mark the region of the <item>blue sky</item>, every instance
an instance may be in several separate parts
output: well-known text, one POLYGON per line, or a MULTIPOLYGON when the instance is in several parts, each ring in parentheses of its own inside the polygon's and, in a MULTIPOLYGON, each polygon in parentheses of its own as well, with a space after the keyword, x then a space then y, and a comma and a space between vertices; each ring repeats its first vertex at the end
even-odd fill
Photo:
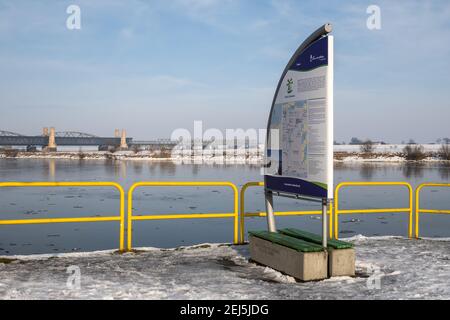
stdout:
POLYGON ((112 135, 115 128, 126 128, 130 136, 138 139, 168 137, 177 128, 193 129, 193 120, 203 120, 205 128, 265 128, 272 97, 281 72, 292 54, 305 37, 323 23, 330 22, 334 25, 335 47, 335 139, 348 141, 352 136, 397 142, 411 138, 422 143, 450 136, 448 124, 450 117, 450 2, 446 0, 424 1, 378 1, 222 0, 124 1, 112 0, 44 1, 0 0, 0 129, 39 135, 43 126, 55 126, 57 131, 70 130, 87 132, 99 135, 112 135), (366 28, 366 9, 371 3, 381 7, 382 29, 371 31, 366 28), (72 4, 80 5, 82 30, 66 29, 66 8, 72 4))

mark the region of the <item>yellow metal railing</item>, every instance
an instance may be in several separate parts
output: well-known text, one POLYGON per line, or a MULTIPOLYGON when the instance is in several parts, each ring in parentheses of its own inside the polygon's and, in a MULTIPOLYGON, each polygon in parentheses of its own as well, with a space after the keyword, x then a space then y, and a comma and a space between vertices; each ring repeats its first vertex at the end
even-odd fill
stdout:
MULTIPOLYGON (((240 192, 240 243, 242 244, 244 243, 245 229, 245 217, 264 217, 267 215, 266 212, 245 212, 245 191, 250 187, 263 187, 265 182, 250 182, 243 185, 240 192)), ((278 212, 274 212, 274 216, 294 216, 322 214, 322 211, 316 210, 318 211, 296 211, 278 212)), ((332 220, 333 214, 332 215, 333 205, 331 204, 328 212, 329 216, 329 235, 332 239, 332 228, 333 224, 332 220)))
MULTIPOLYGON (((239 192, 237 187, 232 182, 139 182, 132 185, 128 191, 127 238, 126 250, 132 250, 132 222, 144 220, 189 219, 220 218, 233 218, 234 222, 234 243, 244 243, 245 227, 245 217, 265 217, 267 212, 245 212, 245 192, 250 187, 264 187, 264 182, 251 182, 244 184, 239 192), (223 187, 230 187, 233 191, 233 212, 221 213, 202 213, 143 215, 133 215, 133 193, 136 188, 145 186, 154 187, 212 187, 216 186, 223 187)), ((406 182, 342 182, 335 188, 334 205, 332 203, 328 212, 329 220, 330 238, 332 238, 334 229, 334 238, 338 240, 339 230, 339 214, 388 213, 409 213, 408 234, 411 239, 413 235, 413 190, 410 184, 406 182), (339 191, 345 186, 402 186, 407 188, 409 193, 409 207, 403 208, 357 209, 340 209, 339 202, 339 191)), ((124 234, 125 230, 125 191, 118 183, 112 182, 1 182, 0 187, 115 187, 120 193, 120 216, 51 218, 7 220, 0 220, 0 225, 13 225, 66 223, 101 222, 120 221, 119 248, 122 252, 125 248, 124 234)), ((420 191, 425 187, 450 187, 450 183, 423 183, 415 189, 415 237, 419 238, 419 213, 442 214, 450 214, 450 210, 420 209, 420 191)), ((321 210, 315 211, 299 211, 273 212, 277 216, 294 216, 322 214, 321 210)))
POLYGON ((239 216, 238 205, 238 189, 233 183, 229 182, 138 182, 131 186, 128 192, 128 216, 127 249, 132 250, 132 221, 143 220, 153 220, 176 219, 193 219, 216 218, 234 218, 234 243, 237 244, 238 242, 239 225, 238 220, 239 216), (209 187, 216 186, 229 187, 233 190, 234 196, 234 201, 233 205, 234 211, 230 213, 213 213, 181 214, 146 215, 137 216, 133 216, 132 209, 133 211, 133 193, 136 188, 144 186, 184 187, 192 186, 201 187, 209 187))
POLYGON ((125 197, 123 188, 119 184, 112 182, 1 182, 0 187, 114 187, 120 192, 120 216, 90 217, 81 217, 59 218, 26 219, 12 220, 0 220, 0 225, 14 225, 37 224, 70 223, 99 222, 121 221, 120 222, 119 250, 123 251, 124 247, 124 232, 125 228, 124 221, 124 201, 125 197))
POLYGON ((408 234, 410 238, 412 238, 413 210, 413 190, 410 184, 405 182, 343 182, 338 184, 335 190, 335 194, 334 199, 335 203, 334 214, 334 233, 335 239, 338 239, 338 235, 339 231, 338 227, 339 219, 339 214, 351 214, 374 213, 402 213, 406 212, 409 213, 409 217, 408 234), (347 186, 402 186, 407 188, 409 192, 409 207, 405 208, 394 208, 372 209, 355 209, 347 210, 339 209, 339 192, 341 188, 347 186))
POLYGON ((425 187, 450 187, 450 183, 424 183, 419 185, 416 189, 415 194, 415 202, 416 200, 415 207, 415 238, 419 238, 419 213, 438 214, 450 214, 450 210, 443 210, 425 209, 421 209, 420 206, 420 191, 425 187))

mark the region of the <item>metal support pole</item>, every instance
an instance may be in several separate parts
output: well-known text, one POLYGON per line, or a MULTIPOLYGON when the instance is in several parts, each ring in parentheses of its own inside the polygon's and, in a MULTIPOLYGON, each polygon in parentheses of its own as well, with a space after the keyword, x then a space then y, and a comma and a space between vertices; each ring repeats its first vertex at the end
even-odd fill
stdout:
POLYGON ((322 199, 322 244, 324 248, 327 248, 327 240, 328 236, 327 229, 327 208, 328 202, 326 198, 322 199))
POLYGON ((267 217, 268 230, 271 232, 276 232, 276 227, 274 214, 273 205, 273 196, 272 192, 266 192, 265 196, 265 200, 267 217))

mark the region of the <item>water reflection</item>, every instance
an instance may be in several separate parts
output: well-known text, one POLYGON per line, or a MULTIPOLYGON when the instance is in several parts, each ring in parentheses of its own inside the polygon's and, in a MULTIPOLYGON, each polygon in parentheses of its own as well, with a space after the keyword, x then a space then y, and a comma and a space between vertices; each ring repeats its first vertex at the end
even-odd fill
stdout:
MULTIPOLYGON (((106 173, 110 175, 114 175, 115 179, 125 179, 129 176, 133 177, 135 176, 139 179, 146 179, 143 177, 147 176, 144 170, 148 170, 149 174, 153 177, 158 176, 174 176, 176 172, 177 165, 175 163, 168 161, 154 162, 132 161, 124 161, 106 160, 104 168, 106 173), (128 172, 128 169, 131 167, 132 173, 128 172)), ((193 168, 193 173, 198 173, 199 168, 193 168)))
POLYGON ((435 168, 435 164, 419 163, 366 163, 335 163, 334 167, 335 169, 335 174, 340 173, 349 173, 358 170, 359 172, 358 180, 369 181, 374 180, 374 177, 387 177, 390 181, 393 173, 401 175, 408 180, 412 178, 417 179, 424 179, 425 175, 425 170, 435 169, 439 168, 439 173, 442 179, 448 179, 450 176, 450 164, 444 165, 440 164, 435 168))
MULTIPOLYGON (((434 169, 438 172, 440 179, 447 181, 450 179, 450 163, 441 162, 437 163, 394 163, 390 164, 382 163, 347 163, 337 162, 334 164, 335 172, 335 180, 341 180, 340 175, 357 171, 358 175, 357 180, 368 181, 379 180, 383 176, 389 178, 395 172, 407 180, 414 179, 425 180, 428 171, 434 169)), ((180 163, 169 161, 157 161, 153 162, 104 160, 101 167, 106 175, 113 176, 116 180, 125 179, 131 174, 127 170, 131 166, 132 174, 130 175, 140 177, 146 176, 145 169, 147 169, 151 177, 160 176, 175 176, 177 172, 177 167, 185 165, 190 166, 191 176, 198 176, 203 167, 207 167, 220 170, 229 167, 235 167, 236 163, 229 163, 221 164, 217 163, 199 164, 194 161, 180 163)), ((59 165, 60 174, 65 174, 64 166, 74 162, 65 163, 64 160, 50 159, 45 159, 41 167, 42 179, 50 181, 55 181, 57 172, 57 165, 59 165)), ((17 161, 12 161, 7 163, 8 170, 12 171, 15 169, 20 170, 23 166, 17 161)), ((85 161, 77 161, 77 165, 82 172, 85 168, 90 168, 91 164, 85 161)), ((258 169, 262 166, 258 164, 246 164, 245 167, 251 170, 258 169)), ((0 174, 4 173, 1 169, 0 174)))
POLYGON ((445 180, 449 180, 450 176, 450 164, 448 163, 442 163, 438 168, 439 174, 441 178, 441 179, 445 180))
POLYGON ((366 180, 371 181, 374 174, 375 169, 377 168, 371 164, 362 164, 361 168, 360 169, 360 175, 366 180))
POLYGON ((407 164, 402 167, 402 171, 404 176, 409 179, 409 178, 413 177, 414 178, 423 178, 425 165, 421 163, 416 163, 418 164, 407 164))
POLYGON ((127 164, 125 161, 105 160, 104 167, 105 172, 109 175, 113 175, 115 180, 125 179, 127 175, 127 167, 126 169, 127 164))
POLYGON ((195 164, 192 167, 192 172, 193 176, 197 176, 199 172, 200 166, 201 165, 195 164))
POLYGON ((48 159, 45 164, 47 165, 42 166, 42 175, 49 181, 55 181, 56 171, 56 163, 55 159, 48 159))
POLYGON ((176 170, 177 166, 172 162, 166 161, 162 161, 164 162, 160 162, 152 163, 151 166, 152 173, 159 172, 173 176, 176 174, 176 170))
POLYGON ((115 161, 113 160, 108 159, 104 161, 104 165, 103 167, 104 173, 108 176, 112 176, 117 177, 115 172, 116 172, 115 161))
POLYGON ((143 163, 140 161, 133 161, 132 163, 133 171, 135 175, 141 176, 143 171, 143 163))

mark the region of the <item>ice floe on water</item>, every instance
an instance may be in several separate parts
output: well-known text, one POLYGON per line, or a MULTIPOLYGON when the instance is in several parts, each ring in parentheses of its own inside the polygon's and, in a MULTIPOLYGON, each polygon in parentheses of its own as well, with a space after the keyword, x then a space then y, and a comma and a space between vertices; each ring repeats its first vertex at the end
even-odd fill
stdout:
POLYGON ((293 278, 266 267, 249 262, 248 246, 236 246, 220 244, 208 244, 172 249, 145 248, 130 253, 120 254, 114 251, 105 251, 27 256, 11 256, 0 258, 0 299, 7 299, 432 299, 450 299, 450 239, 428 239, 414 240, 398 237, 373 237, 355 236, 348 239, 356 245, 357 260, 356 265, 357 277, 338 277, 316 282, 300 283, 293 278), (78 274, 72 270, 78 270, 80 283, 73 280, 78 274))

